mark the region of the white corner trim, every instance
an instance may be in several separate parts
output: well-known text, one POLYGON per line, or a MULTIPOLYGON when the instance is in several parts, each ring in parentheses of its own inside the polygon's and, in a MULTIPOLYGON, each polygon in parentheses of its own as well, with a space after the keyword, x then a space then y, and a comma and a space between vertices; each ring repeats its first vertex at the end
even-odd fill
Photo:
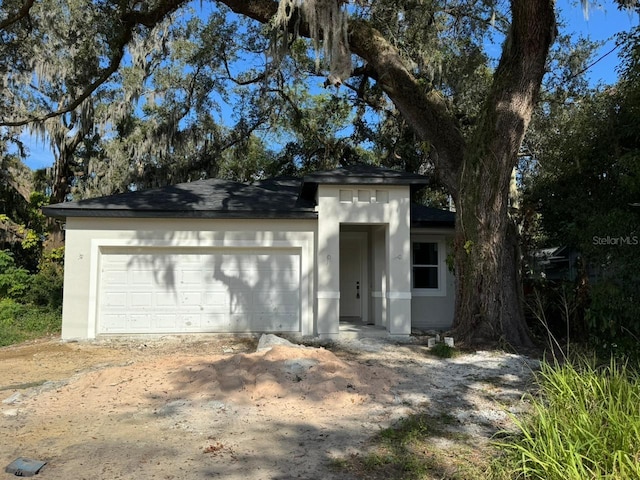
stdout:
POLYGON ((390 299, 406 299, 410 300, 412 297, 412 292, 387 292, 387 298, 390 299))
POLYGON ((317 299, 340 299, 340 292, 338 291, 318 291, 316 295, 317 299))
POLYGON ((101 258, 100 253, 100 242, 95 239, 91 241, 90 252, 90 268, 89 291, 88 299, 87 326, 87 338, 92 339, 96 338, 98 313, 98 297, 99 271, 101 258))
POLYGON ((372 291, 371 294, 372 297, 375 298, 385 298, 385 293, 382 291, 372 291))

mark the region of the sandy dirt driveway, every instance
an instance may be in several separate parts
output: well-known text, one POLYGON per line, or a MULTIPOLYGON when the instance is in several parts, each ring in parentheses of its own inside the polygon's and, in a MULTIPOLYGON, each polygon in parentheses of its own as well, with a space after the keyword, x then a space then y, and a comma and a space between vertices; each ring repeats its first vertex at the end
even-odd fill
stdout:
POLYGON ((286 479, 348 479, 344 472, 331 467, 339 459, 362 453, 373 434, 414 412, 445 413, 456 420, 450 427, 464 433, 469 442, 482 446, 497 430, 509 427, 509 411, 517 413, 525 407, 521 395, 529 387, 535 362, 521 356, 495 352, 478 352, 444 360, 433 357, 418 339, 403 345, 377 339, 347 341, 325 346, 277 346, 256 352, 256 339, 225 337, 169 337, 157 339, 64 343, 55 338, 0 349, 0 477, 13 478, 3 470, 17 456, 48 462, 36 479, 190 479, 221 478, 233 480, 286 479))

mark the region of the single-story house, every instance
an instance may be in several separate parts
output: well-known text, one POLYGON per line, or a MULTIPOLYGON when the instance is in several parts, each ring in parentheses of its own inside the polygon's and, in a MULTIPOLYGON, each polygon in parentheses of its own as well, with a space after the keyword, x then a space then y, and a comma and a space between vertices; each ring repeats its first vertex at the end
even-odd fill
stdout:
POLYGON ((341 322, 375 326, 395 336, 409 336, 413 328, 426 330, 450 328, 454 313, 454 280, 445 260, 454 228, 454 213, 410 203, 411 193, 426 186, 427 177, 383 168, 360 165, 313 173, 302 178, 277 178, 246 184, 214 178, 154 189, 57 204, 42 208, 45 214, 65 221, 66 241, 62 338, 84 339, 107 335, 262 332, 338 337, 341 322))

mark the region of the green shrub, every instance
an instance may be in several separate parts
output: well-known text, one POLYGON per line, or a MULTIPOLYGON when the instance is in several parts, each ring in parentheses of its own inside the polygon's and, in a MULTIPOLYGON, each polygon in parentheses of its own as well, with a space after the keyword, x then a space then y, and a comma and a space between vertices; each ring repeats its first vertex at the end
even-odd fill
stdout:
POLYGON ((457 352, 456 352, 455 348, 448 345, 444 343, 436 343, 436 345, 430 348, 429 352, 433 355, 440 358, 451 358, 455 356, 457 352))
POLYGON ((590 334, 590 342, 600 355, 607 356, 613 355, 619 358, 629 358, 635 361, 640 360, 640 298, 638 290, 640 285, 637 281, 635 283, 631 281, 621 284, 610 281, 602 281, 592 286, 591 293, 591 304, 586 315, 586 319, 590 334))
POLYGON ((7 251, 0 251, 0 298, 9 298, 17 300, 21 299, 29 289, 31 282, 31 275, 27 270, 16 266, 12 253, 7 251))
POLYGON ((21 318, 27 310, 26 306, 18 303, 14 300, 10 299, 0 299, 0 325, 5 326, 15 325, 17 322, 17 320, 21 318))
POLYGON ((9 298, 24 304, 31 304, 39 306, 47 306, 55 309, 61 307, 62 303, 63 281, 63 272, 62 259, 65 251, 61 248, 44 253, 38 267, 37 273, 31 274, 26 269, 16 266, 12 252, 0 251, 0 298, 9 298))
POLYGON ((532 414, 523 420, 516 420, 519 433, 515 438, 497 444, 507 452, 506 465, 502 463, 498 477, 549 480, 619 479, 640 479, 640 457, 638 449, 640 442, 640 382, 636 373, 623 364, 619 364, 613 359, 608 367, 597 368, 594 362, 583 359, 574 363, 556 364, 544 363, 537 379, 541 389, 540 396, 532 398, 532 414))
POLYGON ((26 293, 24 299, 25 303, 29 303, 41 306, 48 306, 52 308, 58 308, 62 306, 63 290, 63 267, 59 261, 46 255, 40 263, 38 272, 32 276, 29 289, 26 293))
POLYGON ((61 313, 60 309, 21 304, 10 298, 0 299, 0 346, 4 346, 39 337, 59 332, 61 325, 61 313))
POLYGON ((38 267, 38 271, 34 274, 16 265, 13 254, 7 251, 0 251, 0 346, 16 343, 26 340, 59 332, 61 327, 61 314, 63 279, 63 268, 62 263, 63 249, 57 249, 43 254, 38 267))

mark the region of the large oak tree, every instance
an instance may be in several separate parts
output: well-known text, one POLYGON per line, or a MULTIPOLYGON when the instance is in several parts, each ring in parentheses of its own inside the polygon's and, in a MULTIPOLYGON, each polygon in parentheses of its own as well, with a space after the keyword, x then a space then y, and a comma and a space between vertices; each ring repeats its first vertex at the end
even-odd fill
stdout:
MULTIPOLYGON (((530 345, 521 304, 518 270, 517 240, 508 214, 509 186, 512 171, 516 164, 519 149, 532 115, 543 76, 548 53, 556 33, 554 2, 550 0, 511 0, 510 5, 510 20, 500 59, 475 124, 468 135, 463 135, 458 119, 442 93, 436 89, 428 89, 416 76, 396 45, 364 18, 352 19, 348 25, 348 48, 365 62, 367 73, 393 102, 404 119, 422 141, 431 145, 430 155, 442 182, 453 196, 457 208, 455 243, 456 309, 454 326, 459 337, 468 341, 488 341, 505 340, 514 345, 530 345)), ((221 0, 235 12, 266 23, 277 13, 278 3, 271 0, 221 0)))
MULTIPOLYGON (((381 93, 392 102, 403 124, 413 131, 417 148, 426 153, 437 175, 455 201, 457 212, 455 243, 456 304, 455 327, 459 339, 468 341, 505 340, 514 345, 529 345, 519 292, 517 240, 508 214, 509 184, 520 146, 532 115, 545 68, 546 59, 557 30, 553 0, 511 0, 508 5, 497 1, 359 1, 353 4, 336 0, 305 0, 289 3, 291 23, 285 26, 285 47, 295 46, 291 32, 307 37, 325 33, 324 47, 330 53, 345 49, 357 59, 348 87, 357 92, 357 101, 368 103, 381 93), (478 69, 459 70, 469 79, 465 82, 440 82, 437 78, 446 62, 477 65, 485 38, 479 31, 486 32, 496 24, 504 36, 500 58, 492 71, 474 84, 478 69), (319 33, 302 12, 311 5, 331 9, 334 20, 322 24, 319 33), (442 52, 451 47, 455 43, 456 57, 442 52), (345 24, 335 18, 338 11, 349 21, 345 24), (454 32, 454 36, 442 37, 444 31, 454 32)), ((4 3, 6 11, 0 22, 0 74, 12 81, 0 99, 1 126, 12 127, 41 124, 62 115, 70 118, 89 110, 87 102, 103 90, 110 99, 113 78, 128 55, 149 70, 149 47, 166 48, 161 36, 172 23, 172 16, 188 2, 176 0, 141 2, 102 1, 84 5, 81 0, 40 2, 12 0, 4 3), (68 16, 68 24, 74 28, 60 29, 56 11, 68 16), (60 44, 53 49, 44 47, 48 38, 58 38, 60 44), (34 71, 41 88, 31 89, 34 71), (91 24, 84 31, 81 24, 89 19, 91 24), (85 11, 84 17, 75 15, 72 11, 85 11), (47 95, 57 102, 46 104, 47 95)), ((279 9, 278 0, 218 0, 215 4, 266 25, 271 33, 283 28, 273 21, 279 9)), ((334 84, 343 81, 345 66, 342 62, 340 75, 329 77, 334 84)))

